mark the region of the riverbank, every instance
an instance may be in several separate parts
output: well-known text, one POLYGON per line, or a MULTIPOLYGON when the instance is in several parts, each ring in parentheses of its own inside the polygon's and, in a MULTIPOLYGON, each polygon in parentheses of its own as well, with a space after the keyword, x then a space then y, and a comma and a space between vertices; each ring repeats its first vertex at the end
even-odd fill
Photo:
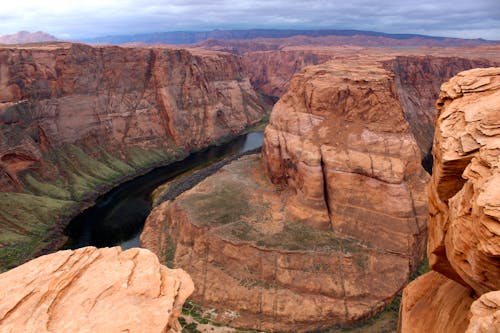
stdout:
POLYGON ((0 225, 5 231, 0 236, 0 272, 6 271, 38 256, 58 250, 66 241, 64 230, 71 220, 96 203, 100 197, 104 196, 117 186, 148 173, 155 169, 184 159, 191 154, 215 146, 219 146, 232 140, 244 134, 258 130, 259 126, 265 126, 265 119, 256 125, 246 128, 239 133, 219 139, 206 147, 187 152, 182 150, 169 148, 147 151, 143 149, 136 149, 127 155, 132 159, 125 161, 106 152, 101 151, 95 155, 70 147, 67 152, 62 150, 57 156, 51 156, 55 161, 68 164, 67 178, 72 179, 72 188, 66 188, 60 180, 49 182, 44 182, 28 175, 24 176, 31 180, 31 187, 24 193, 0 192, 0 225), (21 228, 17 222, 23 221, 21 228))

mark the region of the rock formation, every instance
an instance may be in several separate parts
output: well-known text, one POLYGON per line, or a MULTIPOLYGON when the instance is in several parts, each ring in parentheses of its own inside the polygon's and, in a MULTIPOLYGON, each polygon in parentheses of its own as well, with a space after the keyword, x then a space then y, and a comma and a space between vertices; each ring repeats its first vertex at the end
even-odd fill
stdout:
POLYGON ((233 55, 207 51, 191 51, 162 48, 150 48, 93 47, 67 43, 50 45, 0 48, 0 189, 0 254, 0 268, 17 264, 19 259, 28 257, 44 246, 43 239, 59 239, 55 236, 45 237, 59 227, 54 223, 69 215, 77 206, 88 205, 88 199, 119 181, 159 164, 184 156, 193 149, 199 149, 226 137, 234 136, 248 126, 256 123, 267 114, 263 104, 245 76, 239 59, 233 55))
POLYGON ((191 278, 181 269, 171 269, 159 264, 157 257, 148 250, 135 248, 122 252, 118 247, 97 249, 92 247, 86 247, 75 251, 67 250, 40 257, 0 275, 0 332, 181 332, 181 328, 177 320, 187 297, 193 292, 194 287, 191 278))
POLYGON ((199 287, 192 297, 204 306, 218 309, 217 320, 239 327, 296 332, 325 329, 337 324, 347 325, 373 314, 383 308, 405 285, 423 254, 426 230, 426 207, 425 184, 428 178, 421 166, 419 149, 399 101, 393 74, 380 61, 358 60, 354 65, 333 61, 308 68, 293 78, 289 90, 274 107, 269 124, 266 128, 262 157, 250 156, 234 162, 173 201, 166 202, 155 209, 148 219, 140 241, 142 245, 151 249, 165 260, 187 270, 199 287))
POLYGON ((476 69, 462 72, 443 85, 437 105, 439 113, 437 118, 433 152, 434 158, 433 174, 429 189, 429 208, 430 216, 429 227, 428 258, 432 269, 444 275, 436 279, 437 273, 428 273, 414 282, 405 290, 401 312, 401 332, 443 332, 442 327, 460 322, 452 332, 494 332, 500 330, 498 291, 500 287, 500 186, 500 68, 476 69))
POLYGON ((385 52, 368 51, 361 48, 338 48, 318 47, 314 48, 294 47, 286 47, 278 50, 246 52, 242 57, 245 71, 248 75, 255 89, 269 96, 281 97, 288 89, 292 76, 308 65, 315 65, 331 60, 348 64, 353 67, 368 59, 383 63, 385 69, 394 74, 394 80, 399 100, 405 112, 405 116, 416 139, 422 155, 426 156, 430 151, 432 144, 435 113, 434 103, 438 97, 440 84, 462 71, 473 68, 494 66, 499 64, 498 58, 485 59, 468 57, 464 50, 456 52, 462 57, 438 55, 434 56, 410 55, 397 53, 390 49, 385 52))

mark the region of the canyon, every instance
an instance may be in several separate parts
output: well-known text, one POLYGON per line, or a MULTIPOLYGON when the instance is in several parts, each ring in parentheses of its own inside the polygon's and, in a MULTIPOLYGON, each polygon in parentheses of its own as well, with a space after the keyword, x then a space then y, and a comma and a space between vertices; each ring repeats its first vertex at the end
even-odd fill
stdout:
MULTIPOLYGON (((372 48, 349 46, 318 46, 303 37, 279 40, 209 41, 180 48, 169 46, 89 46, 72 42, 0 47, 0 270, 7 270, 41 254, 55 250, 64 242, 63 230, 67 221, 116 184, 235 136, 262 121, 269 113, 271 101, 276 101, 267 126, 261 155, 247 155, 230 163, 183 194, 159 203, 148 217, 140 243, 159 257, 159 264, 147 250, 91 249, 59 252, 36 259, 44 265, 28 268, 34 272, 50 262, 82 254, 78 262, 102 256, 150 271, 166 271, 160 264, 183 269, 193 278, 195 288, 188 287, 179 301, 162 300, 163 312, 173 302, 179 306, 188 295, 210 313, 214 322, 257 330, 301 332, 353 325, 386 308, 407 284, 425 253, 428 201, 431 213, 429 253, 431 266, 458 283, 433 272, 418 279, 404 291, 403 312, 418 311, 411 303, 425 300, 437 308, 443 299, 467 312, 476 297, 471 296, 469 286, 483 296, 471 306, 471 322, 478 327, 496 318, 488 306, 499 299, 489 291, 498 289, 484 265, 499 266, 492 252, 496 241, 481 243, 471 260, 481 263, 482 269, 469 278, 471 268, 462 263, 470 242, 448 255, 445 242, 459 244, 462 227, 449 234, 441 196, 459 189, 452 179, 471 157, 459 158, 433 174, 444 181, 429 202, 425 188, 430 179, 421 162, 429 163, 436 112, 434 105, 441 83, 467 68, 499 66, 498 46, 471 48, 372 48), (432 224, 433 214, 440 217, 439 228, 432 224)), ((482 84, 490 74, 450 86, 439 102, 445 105, 465 91, 496 89, 495 83, 482 84)), ((489 138, 495 134, 495 119, 455 139, 448 147, 459 144, 473 154, 480 150, 470 137, 481 131, 489 138)), ((472 198, 471 187, 455 204, 463 214, 465 198, 472 198)), ((9 271, 8 286, 20 279, 10 272, 28 270, 24 265, 9 271)), ((495 226, 487 221, 478 234, 495 233, 495 226)), ((477 174, 493 161, 487 159, 474 166, 477 174)), ((487 203, 487 217, 495 213, 496 202, 487 203)), ((467 324, 461 311, 457 316, 457 327, 467 324)), ((97 271, 108 265, 97 261, 97 271)), ((29 289, 19 297, 31 298, 29 289)), ((443 158, 435 152, 437 163, 443 158)))
POLYGON ((80 44, 60 43, 38 46, 0 47, 0 195, 0 249, 0 268, 10 268, 31 257, 45 248, 56 248, 61 241, 64 221, 92 202, 96 196, 120 181, 144 172, 155 166, 185 157, 190 151, 197 150, 240 133, 244 129, 259 122, 267 113, 266 105, 245 77, 238 57, 217 52, 157 48, 157 49, 108 47, 92 47, 80 44))
MULTIPOLYGON (((182 195, 155 208, 146 223, 141 239, 141 245, 152 250, 164 261, 187 270, 197 286, 192 298, 212 313, 214 320, 233 326, 269 331, 301 332, 326 329, 335 325, 350 325, 383 309, 404 287, 423 256, 427 232, 427 197, 425 187, 429 177, 421 165, 421 159, 427 155, 432 143, 434 110, 432 104, 439 91, 439 83, 464 69, 495 64, 490 60, 449 57, 368 55, 357 54, 330 60, 319 65, 308 67, 294 75, 289 85, 286 78, 275 80, 271 94, 281 94, 280 89, 288 88, 274 107, 265 134, 262 156, 246 157, 227 166, 182 195)), ((253 80, 254 85, 287 68, 291 71, 301 64, 279 51, 260 52, 265 64, 279 64, 277 72, 266 69, 259 72, 264 79, 253 80)), ((301 51, 294 54, 300 60, 307 54, 301 51)), ((315 61, 321 57, 308 57, 315 61)))
POLYGON ((500 228, 500 191, 498 185, 500 180, 499 163, 500 139, 500 68, 469 70, 461 73, 442 85, 439 99, 436 104, 439 111, 437 118, 433 152, 434 158, 433 174, 429 187, 429 237, 427 253, 432 272, 423 275, 409 285, 403 293, 400 322, 400 332, 496 332, 500 327, 500 290, 500 228))

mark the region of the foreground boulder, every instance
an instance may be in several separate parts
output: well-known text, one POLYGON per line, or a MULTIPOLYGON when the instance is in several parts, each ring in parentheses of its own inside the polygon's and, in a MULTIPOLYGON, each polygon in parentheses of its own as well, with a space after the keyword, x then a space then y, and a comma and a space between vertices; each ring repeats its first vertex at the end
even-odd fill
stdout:
POLYGON ((401 311, 400 332, 411 332, 499 332, 500 326, 498 291, 500 287, 500 74, 500 68, 470 70, 460 73, 442 86, 440 97, 437 103, 439 114, 437 118, 433 152, 434 158, 433 175, 429 190, 429 209, 430 215, 429 228, 428 257, 432 269, 442 274, 439 279, 433 278, 437 273, 429 273, 411 284, 405 291, 401 311))
POLYGON ((0 332, 180 332, 181 328, 177 320, 185 300, 194 290, 193 282, 187 273, 180 269, 171 270, 159 263, 157 257, 148 250, 135 248, 122 252, 119 247, 98 249, 93 247, 87 247, 73 251, 67 250, 40 257, 0 275, 0 332))

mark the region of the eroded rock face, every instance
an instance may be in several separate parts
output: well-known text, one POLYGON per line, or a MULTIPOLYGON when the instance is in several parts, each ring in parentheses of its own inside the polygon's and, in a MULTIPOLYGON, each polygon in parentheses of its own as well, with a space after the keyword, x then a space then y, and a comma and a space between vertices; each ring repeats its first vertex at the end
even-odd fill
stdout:
POLYGON ((473 303, 470 309, 470 322, 466 333, 490 333, 497 332, 500 327, 500 291, 492 291, 484 294, 477 300, 473 303))
POLYGON ((416 142, 410 130, 397 96, 392 75, 377 62, 358 63, 355 68, 334 62, 309 68, 294 77, 289 91, 274 107, 269 124, 266 129, 263 150, 264 167, 273 183, 285 187, 292 193, 287 200, 287 212, 295 219, 312 226, 329 229, 365 242, 380 249, 393 251, 407 258, 413 264, 421 257, 426 229, 425 215, 426 211, 425 184, 427 177, 420 164, 420 156, 416 142))
POLYGON ((67 250, 40 257, 0 275, 0 332, 7 332, 181 332, 181 328, 177 320, 185 300, 194 290, 193 282, 187 273, 180 269, 171 270, 159 263, 157 257, 148 250, 136 248, 121 252, 119 247, 98 249, 90 247, 73 251, 67 250))
POLYGON ((368 59, 382 63, 384 68, 394 74, 394 81, 399 101, 405 113, 406 118, 419 147, 422 157, 430 156, 433 140, 434 120, 436 113, 434 105, 439 95, 440 85, 458 73, 467 69, 490 67, 499 65, 498 57, 482 58, 469 58, 465 49, 455 50, 458 56, 446 55, 442 52, 432 56, 420 54, 414 50, 415 55, 388 49, 383 52, 370 51, 357 47, 323 47, 283 46, 277 50, 255 51, 247 51, 242 57, 245 71, 248 75, 252 84, 256 90, 270 96, 282 97, 288 89, 292 77, 306 66, 324 63, 330 60, 340 63, 344 62, 353 68, 368 59))
POLYGON ((440 113, 437 119, 434 152, 435 161, 430 189, 430 232, 428 252, 431 268, 472 288, 479 294, 500 289, 500 236, 499 232, 500 224, 500 157, 500 68, 471 70, 461 73, 442 86, 440 97, 437 103, 440 113))
POLYGON ((436 115, 435 102, 439 95, 441 84, 460 72, 469 69, 481 67, 481 68, 494 66, 497 62, 485 59, 471 59, 456 57, 428 56, 397 56, 392 61, 387 62, 387 66, 394 72, 396 85, 400 101, 405 112, 405 116, 409 123, 413 134, 415 138, 423 156, 431 151, 434 134, 434 120, 436 115))
POLYGON ((452 332, 494 332, 500 330, 498 318, 498 291, 500 287, 500 186, 500 68, 470 70, 460 73, 442 86, 437 105, 439 113, 437 118, 433 152, 434 158, 433 176, 429 188, 429 209, 430 215, 429 228, 428 257, 432 269, 444 275, 441 279, 443 297, 424 288, 420 279, 412 283, 405 291, 401 316, 402 332, 441 332, 442 325, 451 325, 458 320, 465 323, 452 332), (450 301, 458 295, 442 287, 452 284, 461 284, 465 293, 458 302, 466 306, 473 302, 472 306, 452 307, 450 301), (425 327, 418 325, 411 331, 407 323, 428 322, 425 327), (421 294, 420 300, 414 302, 416 311, 405 305, 421 294), (439 309, 440 320, 435 319, 432 308, 439 309))
POLYGON ((468 319, 466 315, 470 307, 474 300, 468 288, 436 272, 430 272, 421 276, 411 283, 404 291, 400 311, 401 314, 399 331, 407 333, 440 332, 464 332, 468 326, 468 319))

